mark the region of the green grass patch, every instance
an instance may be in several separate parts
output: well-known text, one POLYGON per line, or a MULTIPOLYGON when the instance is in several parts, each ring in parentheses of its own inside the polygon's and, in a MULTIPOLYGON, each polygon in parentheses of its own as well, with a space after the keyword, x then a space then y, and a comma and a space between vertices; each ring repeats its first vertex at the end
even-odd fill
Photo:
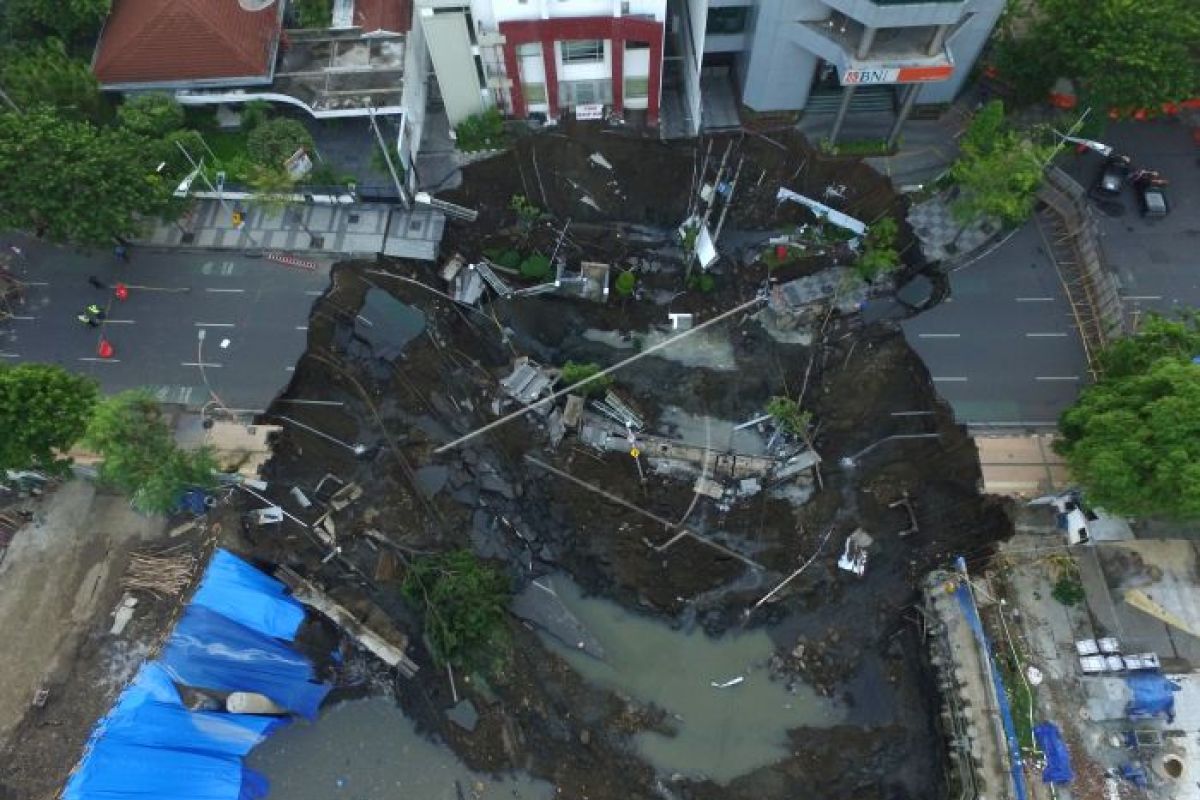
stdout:
POLYGON ((895 148, 889 147, 886 139, 863 139, 845 141, 833 144, 826 140, 821 140, 820 149, 827 154, 838 156, 882 156, 894 154, 895 148))

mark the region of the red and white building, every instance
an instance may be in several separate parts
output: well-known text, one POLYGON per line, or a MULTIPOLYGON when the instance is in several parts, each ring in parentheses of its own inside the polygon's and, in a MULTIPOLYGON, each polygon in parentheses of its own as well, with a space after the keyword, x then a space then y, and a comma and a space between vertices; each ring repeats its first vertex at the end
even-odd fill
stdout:
POLYGON ((667 4, 664 0, 417 0, 417 20, 423 29, 450 124, 495 105, 516 118, 540 113, 551 119, 580 106, 608 106, 617 116, 631 110, 644 111, 649 124, 656 126, 661 106, 664 40, 667 4))

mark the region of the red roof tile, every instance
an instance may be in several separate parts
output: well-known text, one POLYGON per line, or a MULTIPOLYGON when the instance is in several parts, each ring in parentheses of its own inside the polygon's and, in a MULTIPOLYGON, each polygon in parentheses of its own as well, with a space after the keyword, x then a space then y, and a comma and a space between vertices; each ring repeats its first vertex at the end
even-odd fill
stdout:
POLYGON ((133 83, 177 82, 232 78, 269 77, 272 53, 280 30, 278 1, 262 11, 250 12, 241 8, 237 0, 113 0, 111 11, 94 58, 93 71, 102 85, 133 83))
POLYGON ((355 0, 354 11, 354 24, 368 34, 379 30, 395 33, 408 33, 411 23, 411 0, 355 0))

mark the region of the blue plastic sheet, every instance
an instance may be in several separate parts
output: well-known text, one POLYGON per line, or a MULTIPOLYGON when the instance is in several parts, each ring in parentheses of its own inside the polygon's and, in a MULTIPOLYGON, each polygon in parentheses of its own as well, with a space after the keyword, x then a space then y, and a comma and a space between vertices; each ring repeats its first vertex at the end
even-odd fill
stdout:
POLYGON ((1069 753, 1060 731, 1057 726, 1049 722, 1043 722, 1033 728, 1033 733, 1038 749, 1044 753, 1046 761, 1042 774, 1043 783, 1060 785, 1070 783, 1073 779, 1073 773, 1070 763, 1069 753))
POLYGON ((287 644, 259 633, 205 607, 192 605, 186 611, 164 648, 160 661, 176 682, 194 687, 226 691, 248 691, 261 693, 289 711, 311 719, 316 717, 319 706, 331 687, 317 681, 312 664, 287 644))
POLYGON ((1009 753, 1009 766, 1015 794, 1017 800, 1026 800, 1027 794, 1020 744, 1017 738, 1007 694, 1001 674, 991 654, 992 648, 985 632, 969 587, 965 560, 961 556, 956 559, 956 565, 963 579, 956 588, 956 598, 965 618, 972 630, 983 653, 986 653, 989 660, 990 671, 1009 753))
POLYGON ((1145 718, 1164 715, 1169 723, 1174 720, 1174 695, 1181 687, 1158 672, 1145 671, 1129 675, 1124 679, 1133 696, 1127 705, 1126 712, 1129 718, 1145 718))
POLYGON ((192 600, 192 605, 205 607, 262 634, 291 641, 304 618, 304 609, 287 594, 283 584, 224 550, 218 550, 214 554, 203 579, 192 600))
POLYGON ((292 637, 304 614, 286 594, 283 585, 223 551, 218 551, 203 579, 202 588, 174 630, 159 661, 145 663, 106 716, 94 727, 83 757, 64 790, 62 800, 261 800, 268 792, 267 778, 243 765, 242 759, 251 749, 288 720, 276 717, 188 710, 183 704, 176 684, 216 690, 260 692, 295 713, 313 717, 331 687, 316 681, 312 664, 281 639, 292 637))

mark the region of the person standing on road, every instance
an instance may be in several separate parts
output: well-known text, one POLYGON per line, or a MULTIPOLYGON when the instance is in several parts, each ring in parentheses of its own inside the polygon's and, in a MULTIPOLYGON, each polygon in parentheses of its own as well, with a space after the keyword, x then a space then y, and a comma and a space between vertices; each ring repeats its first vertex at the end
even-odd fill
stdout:
POLYGON ((121 260, 127 263, 130 261, 127 246, 119 242, 114 248, 114 255, 121 260))
POLYGON ((106 284, 99 280, 96 276, 93 275, 88 277, 88 282, 93 288, 98 289, 106 289, 108 288, 106 284))

